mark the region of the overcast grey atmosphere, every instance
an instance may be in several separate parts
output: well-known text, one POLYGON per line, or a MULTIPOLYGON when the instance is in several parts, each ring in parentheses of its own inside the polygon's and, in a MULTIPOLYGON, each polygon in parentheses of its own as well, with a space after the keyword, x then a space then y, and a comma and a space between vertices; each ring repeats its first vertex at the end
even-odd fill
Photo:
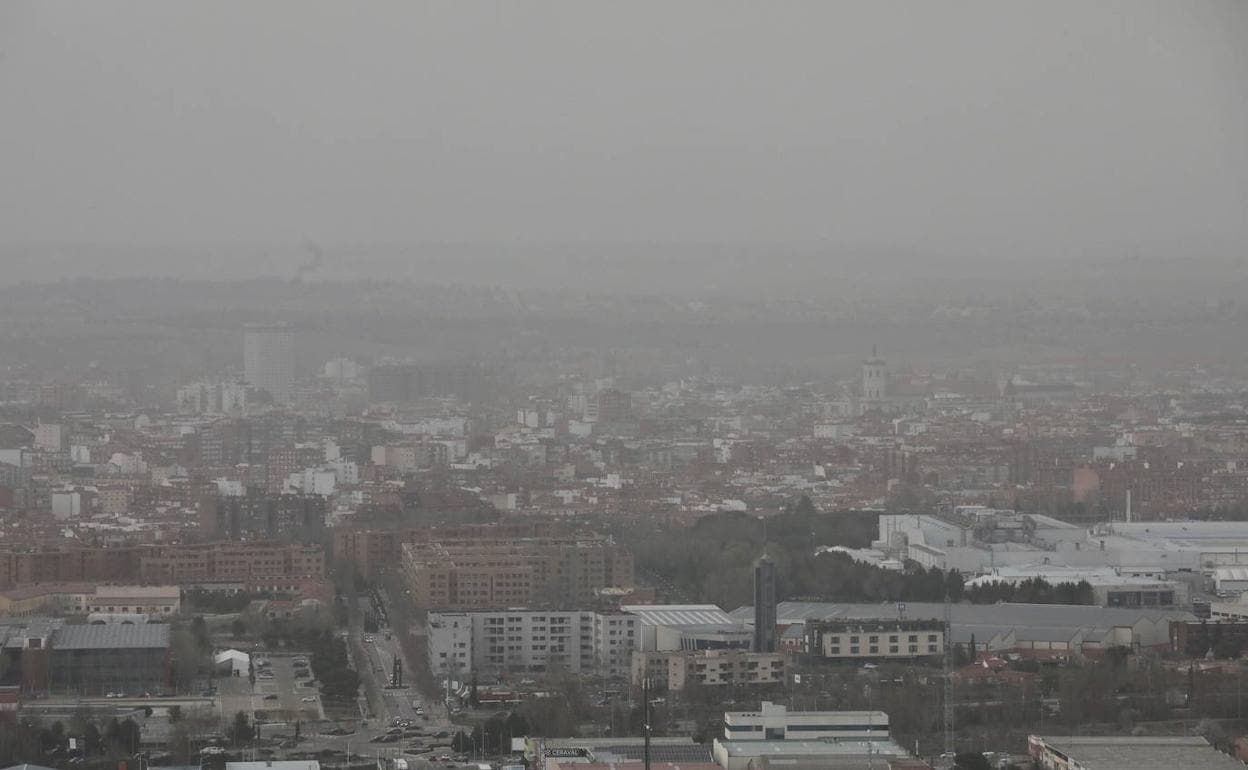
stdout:
POLYGON ((0 0, 0 770, 1131 770, 1241 768, 1248 757, 1248 274, 1248 0, 442 0, 0 0))
MULTIPOLYGON (((368 276, 526 283, 515 261, 547 276, 538 283, 593 280, 544 267, 545 259, 701 254, 731 274, 734 255, 801 254, 832 274, 842 265, 939 263, 942 269, 1001 261, 1141 257, 1223 260, 1243 256, 1248 235, 1248 4, 1241 2, 660 2, 618 3, 16 2, 0 4, 0 239, 4 282, 149 273, 204 278, 289 275, 308 260, 307 241, 325 248, 318 278, 368 276)), ((662 289, 663 275, 648 270, 623 281, 638 290, 662 289)))

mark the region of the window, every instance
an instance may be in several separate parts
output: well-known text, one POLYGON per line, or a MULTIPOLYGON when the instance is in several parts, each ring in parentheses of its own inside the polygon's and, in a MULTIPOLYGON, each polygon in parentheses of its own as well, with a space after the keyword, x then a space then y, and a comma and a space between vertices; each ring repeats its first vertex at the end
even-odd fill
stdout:
POLYGON ((889 654, 896 654, 900 651, 898 645, 894 644, 889 646, 889 654))
POLYGON ((929 634, 928 637, 927 641, 930 643, 935 643, 937 640, 937 635, 935 634, 929 634))
POLYGON ((910 645, 909 646, 909 652, 912 654, 916 654, 918 651, 918 646, 914 644, 910 645))
POLYGON ((872 654, 878 654, 879 649, 878 646, 873 645, 869 647, 869 653, 872 654))
POLYGON ((859 654, 860 653, 860 649, 858 646, 854 646, 850 648, 850 654, 855 655, 859 654))
POLYGON ((909 635, 908 641, 911 643, 916 643, 918 640, 918 636, 916 635, 909 635))
POLYGON ((898 636, 896 635, 890 635, 888 641, 892 644, 896 644, 898 641, 898 636))

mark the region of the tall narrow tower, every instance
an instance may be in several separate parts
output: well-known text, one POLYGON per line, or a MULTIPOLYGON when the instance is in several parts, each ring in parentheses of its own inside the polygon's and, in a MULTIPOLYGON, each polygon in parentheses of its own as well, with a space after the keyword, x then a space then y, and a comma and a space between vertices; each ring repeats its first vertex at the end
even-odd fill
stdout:
POLYGON ((775 564, 765 553, 754 565, 754 622, 752 652, 777 652, 776 628, 777 620, 775 574, 775 564))
POLYGON ((285 324, 247 324, 243 330, 244 378, 251 386, 268 391, 275 401, 282 403, 289 402, 294 378, 294 334, 292 328, 285 324))
POLYGON ((867 402, 883 400, 887 395, 887 370, 885 361, 878 356, 876 348, 873 344, 871 357, 862 363, 862 398, 867 402))

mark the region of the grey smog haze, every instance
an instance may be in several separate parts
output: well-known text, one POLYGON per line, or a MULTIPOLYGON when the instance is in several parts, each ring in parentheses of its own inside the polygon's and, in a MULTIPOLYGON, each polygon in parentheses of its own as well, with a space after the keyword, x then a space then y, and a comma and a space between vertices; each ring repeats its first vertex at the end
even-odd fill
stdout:
MULTIPOLYGON (((733 2, 337 3, 315 2, 59 2, 11 0, 0 5, 0 235, 18 278, 49 278, 48 265, 93 272, 101 265, 20 257, 14 246, 288 246, 285 267, 246 256, 239 274, 282 273, 303 258, 298 244, 408 244, 679 243, 876 245, 915 255, 1019 257, 1182 253, 1226 257, 1248 240, 1248 4, 1241 2, 733 2)), ((168 257, 159 272, 196 276, 194 259, 168 257)), ((112 255, 111 271, 126 272, 129 257, 112 255)))

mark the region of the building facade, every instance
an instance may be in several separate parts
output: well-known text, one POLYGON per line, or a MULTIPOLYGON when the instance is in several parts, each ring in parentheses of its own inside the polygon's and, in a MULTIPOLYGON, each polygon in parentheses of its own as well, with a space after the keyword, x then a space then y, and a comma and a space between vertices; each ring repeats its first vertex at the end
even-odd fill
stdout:
POLYGON ((488 608, 511 605, 590 606, 603 588, 631 588, 633 581, 632 558, 628 551, 604 538, 571 536, 520 540, 444 540, 434 543, 410 543, 402 546, 402 563, 406 580, 418 605, 429 609, 488 608))
POLYGON ((294 332, 290 326, 283 324, 270 325, 258 324, 249 324, 244 329, 243 338, 244 378, 251 386, 266 391, 279 403, 289 402, 294 384, 294 332))
POLYGON ((882 740, 889 738, 889 717, 883 711, 789 711, 786 706, 764 701, 757 712, 725 712, 725 740, 757 741, 762 740, 835 741, 882 740))
POLYGON ((627 676, 632 654, 639 638, 638 619, 625 613, 599 613, 590 611, 496 610, 471 612, 429 612, 426 621, 430 670, 437 676, 453 678, 474 673, 494 675, 505 673, 540 673, 556 668, 574 673, 592 673, 608 676, 627 676))
POLYGON ((761 653, 738 650, 669 651, 636 651, 632 652, 631 681, 636 686, 640 686, 647 677, 653 687, 660 690, 682 691, 688 686, 775 685, 785 682, 786 658, 782 653, 761 653))
POLYGON ((50 691, 59 694, 100 695, 115 692, 136 696, 162 691, 170 686, 170 625, 163 624, 126 625, 100 625, 63 626, 54 633, 50 652, 49 679, 50 691))
POLYGON ((814 657, 829 660, 909 659, 942 655, 944 648, 944 625, 938 621, 922 620, 880 621, 813 621, 806 624, 805 652, 814 657))
POLYGON ((320 543, 324 535, 327 509, 327 499, 318 495, 288 494, 263 494, 254 492, 241 496, 220 496, 203 502, 200 509, 200 525, 205 534, 214 537, 235 540, 246 538, 256 538, 289 542, 320 543))

